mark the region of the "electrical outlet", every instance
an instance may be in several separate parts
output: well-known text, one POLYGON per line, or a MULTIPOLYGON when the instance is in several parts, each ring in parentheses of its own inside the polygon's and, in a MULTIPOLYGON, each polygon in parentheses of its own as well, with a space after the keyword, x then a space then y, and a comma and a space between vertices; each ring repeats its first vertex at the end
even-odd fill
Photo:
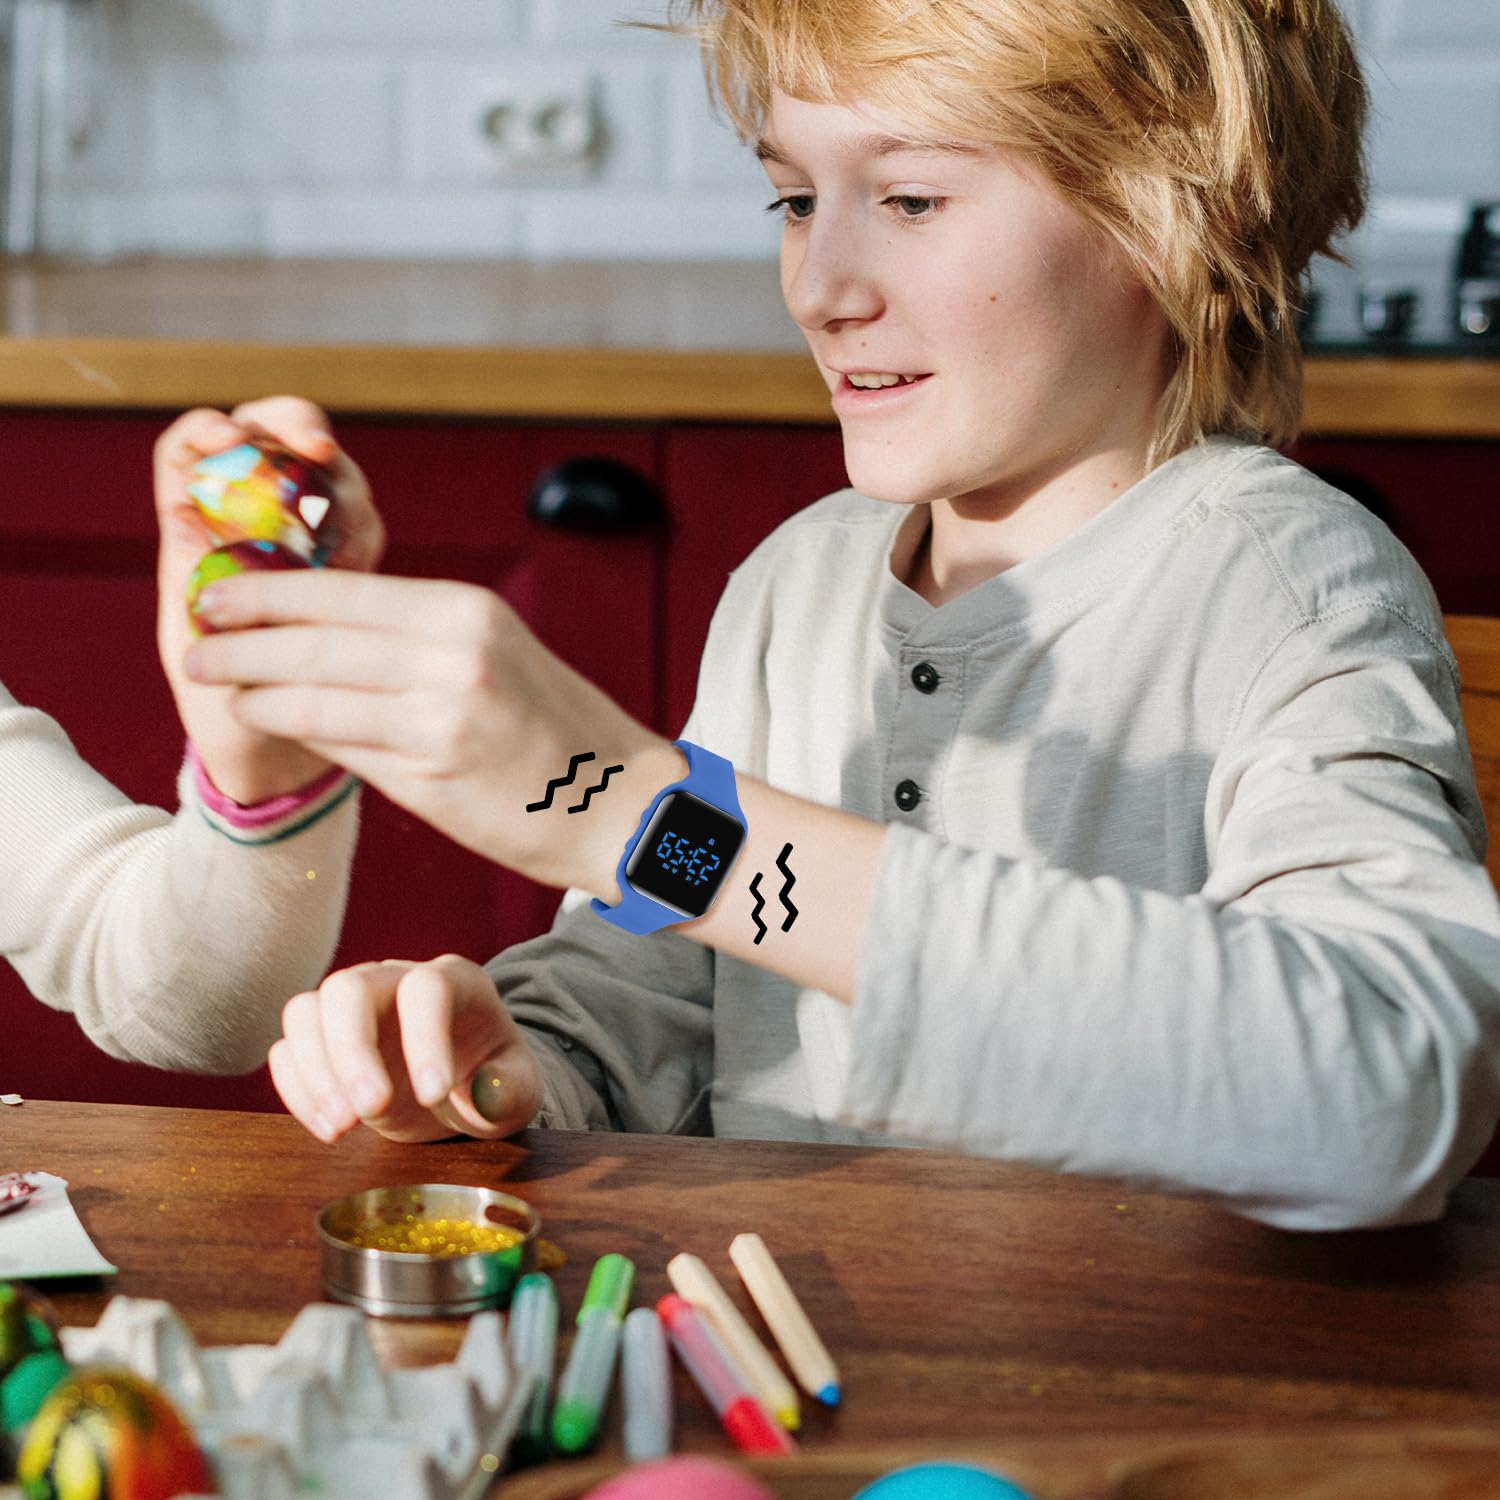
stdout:
POLYGON ((482 151, 496 170, 506 173, 553 180, 583 175, 593 166, 602 135, 593 79, 585 75, 557 75, 523 79, 495 80, 482 95, 475 110, 475 123, 482 151))

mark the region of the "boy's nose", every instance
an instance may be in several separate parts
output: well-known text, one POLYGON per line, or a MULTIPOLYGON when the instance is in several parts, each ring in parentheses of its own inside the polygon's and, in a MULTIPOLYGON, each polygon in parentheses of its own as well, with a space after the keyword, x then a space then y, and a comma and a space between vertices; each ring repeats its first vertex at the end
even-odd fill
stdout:
POLYGON ((787 308, 798 325, 808 330, 824 329, 834 324, 853 321, 867 321, 879 315, 884 303, 874 275, 852 236, 827 225, 818 225, 802 241, 784 241, 782 256, 782 287, 787 308))

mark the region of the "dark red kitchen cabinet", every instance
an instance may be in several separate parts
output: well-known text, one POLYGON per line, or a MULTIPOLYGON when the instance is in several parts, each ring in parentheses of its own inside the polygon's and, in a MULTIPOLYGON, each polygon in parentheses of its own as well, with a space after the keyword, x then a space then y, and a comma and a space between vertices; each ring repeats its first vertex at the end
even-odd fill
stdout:
POLYGON ((1368 505, 1386 521, 1427 572, 1445 614, 1500 615, 1500 443, 1473 440, 1363 439, 1311 439, 1303 440, 1290 451, 1293 457, 1368 505))
POLYGON ((671 507, 672 529, 664 570, 663 698, 665 726, 674 733, 680 730, 693 704, 700 656, 714 609, 731 572, 776 525, 814 501, 846 485, 840 433, 835 427, 712 425, 681 424, 667 431, 662 464, 663 485, 671 507))
MULTIPOLYGON (((151 445, 168 418, 152 414, 0 412, 0 450, 6 455, 7 491, 0 503, 0 678, 17 698, 57 716, 84 756, 136 799, 173 807, 182 736, 154 651, 154 522, 149 479, 151 445)), ((643 720, 658 719, 657 635, 664 528, 608 533, 560 530, 527 518, 526 501, 534 476, 561 460, 586 453, 612 458, 655 480, 658 438, 651 429, 347 419, 338 423, 343 442, 369 474, 390 532, 386 572, 463 579, 497 588, 548 644, 643 720)), ((481 960, 548 925, 559 895, 489 865, 367 790, 349 909, 337 963, 455 951, 481 960)), ((92 1048, 72 1021, 31 1000, 9 966, 0 964, 0 1089, 46 1097, 253 1107, 276 1103, 264 1072, 242 1079, 195 1079, 117 1063, 92 1048)))

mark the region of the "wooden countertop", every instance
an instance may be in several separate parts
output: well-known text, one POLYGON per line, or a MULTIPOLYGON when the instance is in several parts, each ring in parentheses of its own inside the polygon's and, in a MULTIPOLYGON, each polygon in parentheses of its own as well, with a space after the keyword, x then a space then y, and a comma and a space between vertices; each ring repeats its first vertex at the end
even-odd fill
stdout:
MULTIPOLYGON (((143 259, 102 265, 38 261, 0 263, 4 318, 0 350, 0 405, 175 408, 201 403, 224 405, 279 389, 302 393, 335 411, 475 417, 831 423, 827 394, 782 303, 771 263, 574 264, 143 259)), ((1306 385, 1307 435, 1500 438, 1500 360, 1354 357, 1310 359, 1306 385)))
MULTIPOLYGON (((775 1142, 531 1131, 508 1141, 398 1146, 362 1129, 326 1148, 284 1115, 31 1101, 6 1112, 3 1167, 57 1173, 100 1251, 121 1269, 106 1284, 57 1284, 51 1298, 64 1325, 92 1326, 111 1294, 169 1300, 201 1344, 277 1341, 302 1305, 321 1296, 315 1213, 335 1197, 386 1183, 446 1182, 496 1186, 527 1199, 568 1261, 555 1274, 562 1314, 559 1365, 594 1257, 615 1250, 635 1261, 634 1303, 647 1306, 667 1290, 666 1261, 684 1248, 704 1257, 744 1313, 759 1323, 727 1261, 730 1238, 748 1228, 763 1233, 839 1364, 845 1398, 836 1412, 803 1401, 800 1454, 760 1466, 780 1500, 844 1500, 881 1470, 922 1457, 969 1455, 1010 1473, 1042 1500, 1397 1500, 1492 1497, 1500 1452, 1500 1331, 1492 1314, 1500 1281, 1500 1183, 1466 1179, 1441 1223, 1362 1234, 1295 1235, 1273 1231, 1202 1203, 944 1153, 775 1142)), ((593 1460, 550 1463, 502 1481, 504 1500, 573 1500, 621 1459, 620 1401, 612 1401, 593 1460)), ((389 1368, 452 1360, 464 1328, 452 1320, 386 1319, 366 1324, 378 1358, 389 1368)), ((728 1443, 684 1371, 674 1373, 677 1450, 728 1458, 728 1443)))

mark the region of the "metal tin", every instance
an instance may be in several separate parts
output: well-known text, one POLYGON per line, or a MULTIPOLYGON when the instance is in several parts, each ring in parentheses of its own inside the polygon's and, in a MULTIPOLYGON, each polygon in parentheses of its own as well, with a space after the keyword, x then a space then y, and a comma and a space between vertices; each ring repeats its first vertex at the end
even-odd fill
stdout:
POLYGON ((520 1198, 491 1189, 445 1184, 411 1184, 369 1190, 334 1201, 318 1214, 323 1286, 329 1296, 378 1316, 417 1317, 460 1315, 507 1305, 518 1278, 535 1269, 540 1220, 532 1207, 520 1198), (360 1248, 349 1242, 359 1232, 404 1222, 411 1216, 429 1219, 449 1218, 516 1228, 524 1236, 517 1245, 501 1251, 444 1256, 360 1248))

